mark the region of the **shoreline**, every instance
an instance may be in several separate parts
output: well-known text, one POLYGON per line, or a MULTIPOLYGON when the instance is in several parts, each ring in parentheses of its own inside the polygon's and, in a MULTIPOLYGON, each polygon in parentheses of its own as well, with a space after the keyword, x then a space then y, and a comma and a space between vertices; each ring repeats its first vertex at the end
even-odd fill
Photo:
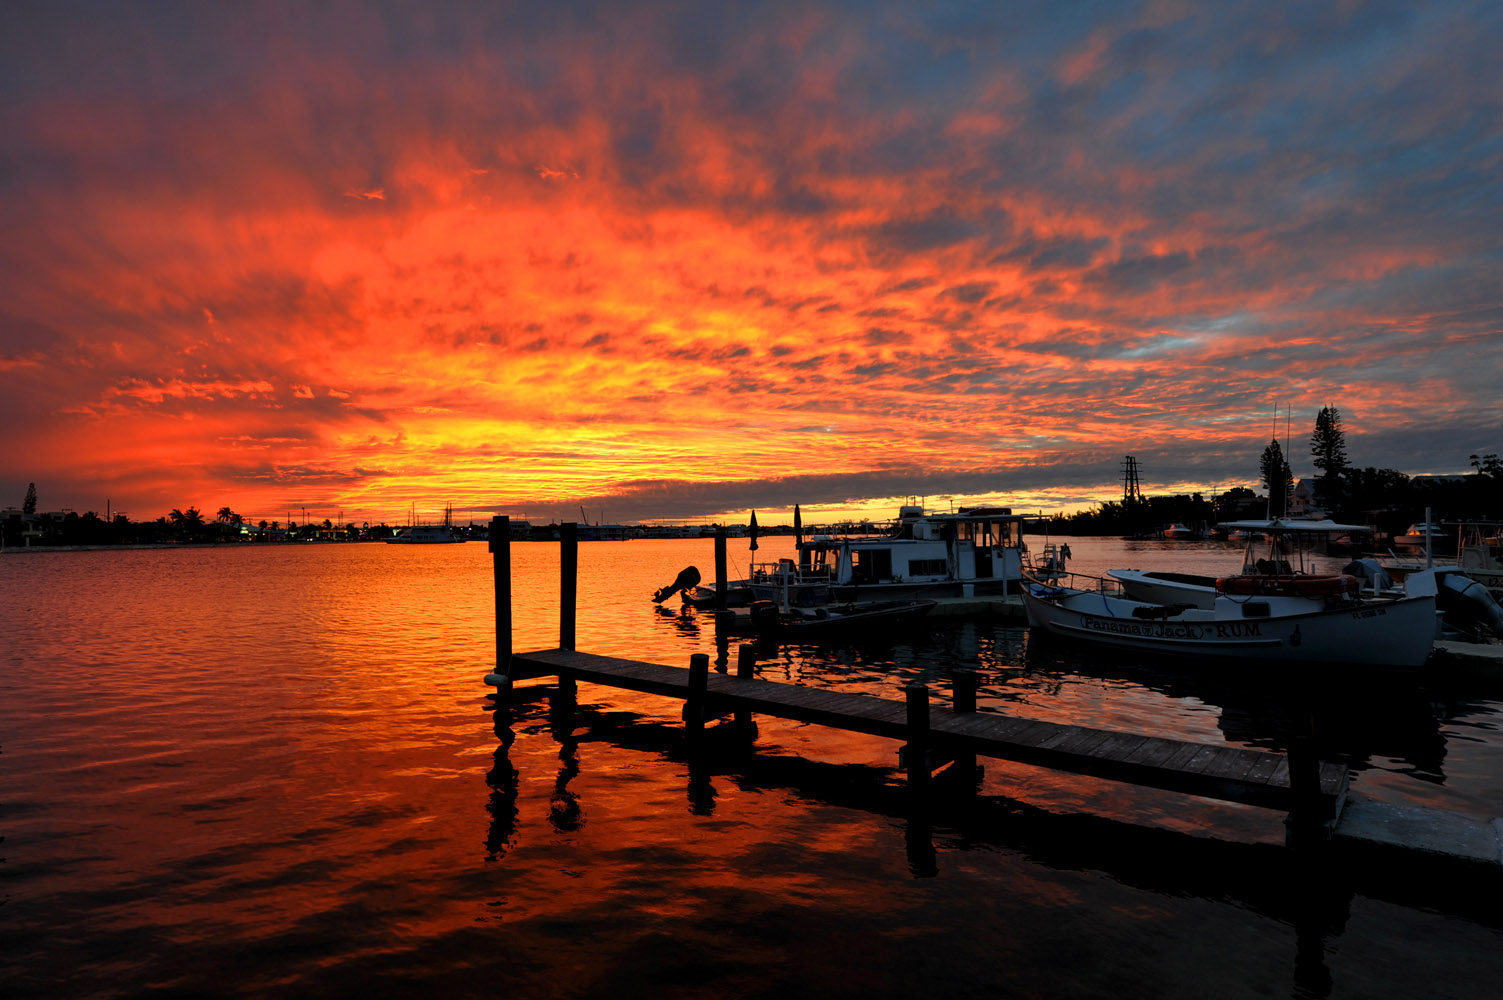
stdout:
POLYGON ((182 543, 178 542, 48 546, 13 546, 0 549, 0 556, 15 553, 137 550, 206 549, 251 548, 290 545, 340 545, 382 542, 382 539, 371 539, 358 542, 349 541, 312 540, 293 542, 212 542, 182 543))

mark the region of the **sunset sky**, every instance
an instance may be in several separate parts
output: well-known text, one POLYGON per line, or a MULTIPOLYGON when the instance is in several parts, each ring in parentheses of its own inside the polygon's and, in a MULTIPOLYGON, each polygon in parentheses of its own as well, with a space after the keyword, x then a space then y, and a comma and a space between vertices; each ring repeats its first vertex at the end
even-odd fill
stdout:
POLYGON ((910 494, 937 506, 982 498, 1047 512, 1120 497, 1123 455, 1136 455, 1148 494, 1256 484, 1259 455, 1277 426, 1297 476, 1311 474, 1309 436, 1321 405, 1341 408, 1352 462, 1418 474, 1467 471, 1470 454, 1503 451, 1503 5, 1492 3, 809 4, 22 4, 7 9, 0 54, 0 506, 16 505, 35 481, 42 509, 124 510, 140 521, 189 504, 267 519, 301 515, 392 522, 453 506, 464 515, 628 521, 785 520, 795 502, 810 516, 887 515, 910 494))

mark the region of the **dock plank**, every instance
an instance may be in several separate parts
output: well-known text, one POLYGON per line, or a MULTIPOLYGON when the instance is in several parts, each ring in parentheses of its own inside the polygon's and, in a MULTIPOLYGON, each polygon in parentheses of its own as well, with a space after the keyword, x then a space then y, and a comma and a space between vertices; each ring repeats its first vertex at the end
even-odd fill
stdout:
POLYGON ((1141 734, 1121 733, 1114 733, 1112 741, 1108 744, 1096 748, 1095 754, 1103 759, 1119 761, 1125 761, 1141 746, 1150 738, 1141 734))

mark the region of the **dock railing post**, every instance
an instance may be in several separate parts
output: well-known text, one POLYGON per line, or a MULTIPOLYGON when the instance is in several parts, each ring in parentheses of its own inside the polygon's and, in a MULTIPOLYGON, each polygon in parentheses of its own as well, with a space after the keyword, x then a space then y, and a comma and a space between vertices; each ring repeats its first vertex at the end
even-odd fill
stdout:
POLYGON ((508 516, 497 516, 492 519, 488 534, 488 548, 493 557, 493 568, 495 599, 496 659, 494 672, 486 676, 485 682, 496 687, 499 694, 511 689, 510 669, 512 650, 512 604, 510 558, 510 529, 508 516))
POLYGON ((703 731, 709 666, 709 655, 702 653, 691 654, 687 696, 684 716, 688 735, 692 738, 697 736, 703 731))
POLYGON ((915 681, 904 685, 908 741, 904 749, 903 758, 910 787, 915 793, 927 790, 930 780, 929 754, 930 710, 927 686, 920 682, 915 681))
MULTIPOLYGON (((754 677, 756 658, 756 650, 753 644, 741 644, 738 649, 736 675, 738 679, 750 679, 754 677)), ((734 715, 734 723, 738 730, 747 736, 756 737, 756 727, 752 719, 750 709, 737 708, 734 715)))

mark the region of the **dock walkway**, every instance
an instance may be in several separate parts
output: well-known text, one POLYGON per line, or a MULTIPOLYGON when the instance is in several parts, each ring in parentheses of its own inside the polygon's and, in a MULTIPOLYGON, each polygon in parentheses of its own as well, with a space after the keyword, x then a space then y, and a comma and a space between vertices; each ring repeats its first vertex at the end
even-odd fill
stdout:
MULTIPOLYGON (((1245 804, 1293 811, 1295 799, 1288 756, 1258 750, 1206 744, 993 714, 946 710, 928 704, 925 717, 915 723, 908 703, 865 695, 708 672, 705 678, 704 712, 707 717, 749 712, 924 745, 943 759, 978 755, 1245 804)), ((510 676, 514 680, 552 676, 692 701, 694 697, 689 669, 559 649, 514 654, 510 676)), ((1339 814, 1347 792, 1348 776, 1344 765, 1312 761, 1322 820, 1329 821, 1339 814)))

